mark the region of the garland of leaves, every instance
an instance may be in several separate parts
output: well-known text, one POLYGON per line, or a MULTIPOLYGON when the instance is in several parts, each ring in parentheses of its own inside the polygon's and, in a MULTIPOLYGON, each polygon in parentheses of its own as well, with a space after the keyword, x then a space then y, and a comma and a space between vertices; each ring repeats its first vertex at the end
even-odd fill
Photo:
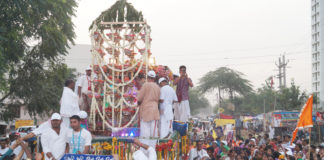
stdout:
MULTIPOLYGON (((126 0, 118 0, 118 1, 108 9, 102 12, 101 15, 94 20, 89 29, 91 31, 95 24, 100 30, 104 29, 105 26, 99 24, 102 22, 136 22, 143 22, 144 20, 143 15, 141 11, 137 11, 131 3, 126 2, 126 0), (125 17, 125 11, 127 12, 125 17)), ((139 26, 137 23, 134 27, 134 25, 130 25, 131 28, 135 28, 134 32, 139 32, 139 26)), ((117 24, 113 26, 115 28, 120 27, 123 25, 119 24, 117 26, 117 24)))

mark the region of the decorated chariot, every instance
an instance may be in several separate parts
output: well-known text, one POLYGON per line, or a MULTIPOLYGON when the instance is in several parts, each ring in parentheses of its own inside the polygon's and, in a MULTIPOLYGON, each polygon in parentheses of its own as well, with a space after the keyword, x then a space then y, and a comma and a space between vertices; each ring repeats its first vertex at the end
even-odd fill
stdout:
MULTIPOLYGON (((92 144, 92 153, 102 159, 109 158, 109 156, 101 157, 107 155, 118 155, 119 159, 132 159, 132 153, 137 149, 133 144, 132 138, 141 138, 139 134, 139 108, 137 104, 137 94, 147 76, 148 70, 154 70, 157 74, 157 79, 161 77, 166 77, 172 82, 173 78, 173 74, 167 66, 157 65, 151 51, 151 45, 152 39, 150 35, 151 28, 144 19, 142 13, 137 11, 132 5, 124 0, 119 0, 112 6, 95 19, 90 27, 90 36, 92 44, 91 52, 92 56, 92 70, 94 74, 91 79, 91 92, 87 95, 91 102, 89 111, 89 129, 94 136, 92 144)), ((188 153, 188 149, 187 124, 174 122, 174 127, 175 131, 170 139, 157 139, 156 151, 158 159, 184 159, 188 153)), ((65 155, 68 157, 77 155, 65 155)))

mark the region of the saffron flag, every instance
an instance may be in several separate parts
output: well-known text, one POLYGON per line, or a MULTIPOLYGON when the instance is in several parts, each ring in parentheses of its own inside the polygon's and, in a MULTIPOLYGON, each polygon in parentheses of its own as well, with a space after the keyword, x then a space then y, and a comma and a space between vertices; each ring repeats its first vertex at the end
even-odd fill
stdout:
POLYGON ((299 119, 298 120, 297 125, 293 133, 292 140, 291 139, 291 144, 292 144, 296 137, 298 130, 299 129, 313 127, 312 114, 313 97, 313 95, 311 95, 309 99, 308 99, 306 103, 303 107, 299 115, 299 119))

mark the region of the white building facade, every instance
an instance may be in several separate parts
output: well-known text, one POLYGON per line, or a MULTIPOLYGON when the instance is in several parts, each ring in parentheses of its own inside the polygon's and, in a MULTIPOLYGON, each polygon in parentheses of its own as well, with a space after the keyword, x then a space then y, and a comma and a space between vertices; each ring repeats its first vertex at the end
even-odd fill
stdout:
POLYGON ((324 107, 324 0, 311 0, 311 10, 312 40, 312 91, 317 94, 320 102, 320 106, 323 111, 324 107), (320 72, 323 71, 323 73, 320 72))

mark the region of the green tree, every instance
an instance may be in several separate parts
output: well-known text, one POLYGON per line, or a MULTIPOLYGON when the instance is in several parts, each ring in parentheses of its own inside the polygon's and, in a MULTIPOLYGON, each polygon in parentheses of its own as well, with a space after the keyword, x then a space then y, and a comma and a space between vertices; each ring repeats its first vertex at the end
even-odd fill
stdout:
POLYGON ((234 99, 235 95, 245 96, 252 92, 252 86, 249 80, 243 78, 244 74, 226 67, 221 67, 213 71, 211 71, 206 74, 200 79, 199 84, 199 90, 203 93, 204 93, 217 90, 218 96, 219 101, 221 105, 219 106, 224 107, 221 103, 222 103, 223 99, 224 99, 222 95, 223 93, 227 93, 229 95, 230 101, 234 99))
POLYGON ((283 110, 300 110, 303 105, 307 99, 308 98, 306 92, 300 90, 300 87, 295 85, 294 81, 291 81, 291 86, 288 88, 284 88, 280 90, 279 90, 277 98, 278 99, 278 103, 277 108, 283 110))
POLYGON ((300 87, 295 85, 293 80, 290 87, 281 89, 277 91, 272 88, 268 85, 262 87, 257 89, 255 93, 253 92, 243 97, 236 97, 231 101, 236 107, 236 113, 259 114, 264 112, 268 112, 276 110, 286 110, 290 111, 295 110, 299 110, 303 105, 307 99, 307 95, 306 92, 301 92, 300 87))
MULTIPOLYGON (((131 22, 135 22, 144 21, 143 15, 141 11, 137 11, 133 6, 131 3, 126 2, 126 0, 120 0, 116 1, 114 5, 113 5, 108 9, 102 12, 99 17, 96 18, 91 25, 89 29, 92 29, 95 24, 98 28, 102 28, 103 26, 99 23, 104 22, 125 22, 123 21, 131 22), (126 16, 125 14, 126 12, 126 16)), ((118 25, 116 26, 120 26, 122 25, 118 25)), ((137 31, 139 30, 134 30, 137 31)))
POLYGON ((75 36, 72 20, 77 4, 76 0, 57 0, 25 1, 1 0, 0 7, 1 12, 0 17, 0 104, 10 106, 16 106, 22 104, 26 105, 31 114, 42 113, 51 107, 56 107, 58 104, 53 102, 59 99, 56 97, 60 95, 59 90, 62 86, 62 78, 67 78, 60 72, 68 72, 67 67, 61 63, 61 56, 66 55, 70 44, 74 44, 73 40, 75 36), (8 97, 11 100, 8 102, 8 97))
POLYGON ((33 71, 29 72, 25 72, 23 69, 18 71, 19 76, 11 81, 11 85, 10 89, 11 93, 5 105, 7 110, 4 111, 4 120, 9 120, 15 116, 15 111, 21 106, 25 106, 28 110, 30 115, 33 116, 37 113, 42 113, 46 111, 52 111, 59 112, 59 102, 62 94, 64 83, 66 79, 73 79, 76 77, 75 73, 75 69, 71 69, 67 68, 66 64, 60 63, 55 63, 48 65, 48 69, 44 70, 45 69, 38 68, 32 65, 24 65, 24 69, 33 71), (31 67, 33 69, 28 69, 27 67, 31 67))
POLYGON ((257 89, 256 92, 252 92, 248 94, 243 97, 235 97, 233 101, 232 101, 235 106, 236 106, 235 111, 235 112, 239 113, 252 114, 257 114, 265 112, 268 112, 273 110, 276 104, 276 91, 270 87, 268 86, 264 86, 262 87, 257 89))
POLYGON ((190 99, 189 99, 191 114, 195 115, 195 114, 199 113, 200 109, 205 109, 209 107, 210 107, 210 105, 208 99, 197 90, 197 89, 194 88, 189 90, 189 95, 190 99))

